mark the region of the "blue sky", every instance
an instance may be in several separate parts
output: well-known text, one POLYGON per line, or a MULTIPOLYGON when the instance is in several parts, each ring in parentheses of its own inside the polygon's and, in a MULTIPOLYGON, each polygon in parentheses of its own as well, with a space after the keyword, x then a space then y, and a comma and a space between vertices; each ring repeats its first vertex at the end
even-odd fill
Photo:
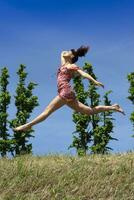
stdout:
MULTIPOLYGON (((93 65, 95 73, 99 80, 105 85, 105 89, 99 88, 100 95, 104 95, 105 91, 112 90, 113 92, 110 97, 113 103, 119 103, 124 109, 126 113, 126 118, 117 112, 112 116, 116 119, 115 124, 114 133, 111 135, 120 141, 113 141, 108 144, 114 149, 113 153, 120 152, 124 152, 134 148, 134 138, 131 137, 132 133, 132 125, 129 120, 129 116, 133 109, 131 103, 127 100, 129 84, 126 78, 127 74, 134 71, 133 61, 134 43, 134 28, 133 24, 134 16, 134 1, 130 0, 77 0, 57 0, 50 1, 46 0, 25 0, 21 1, 13 0, 0 0, 0 68, 7 65, 10 75, 10 80, 9 91, 14 95, 18 79, 16 72, 20 64, 24 64, 27 66, 26 70, 28 73, 27 82, 33 81, 39 84, 34 91, 34 95, 38 95, 40 106, 35 108, 30 119, 31 120, 41 113, 51 100, 57 95, 56 78, 55 74, 60 63, 60 54, 62 50, 67 50, 73 48, 77 48, 83 44, 88 45, 92 48, 88 54, 77 62, 78 66, 82 67, 85 62, 89 62, 93 65)), ((45 121, 34 126, 35 134, 35 138, 31 140, 33 147, 33 153, 36 155, 42 155, 50 153, 60 153, 75 154, 75 150, 67 150, 72 141, 72 133, 75 129, 75 125, 72 121, 72 110, 65 106, 54 113, 45 121)), ((12 99, 12 105, 9 109, 9 119, 14 118, 16 111, 13 96, 12 99)))

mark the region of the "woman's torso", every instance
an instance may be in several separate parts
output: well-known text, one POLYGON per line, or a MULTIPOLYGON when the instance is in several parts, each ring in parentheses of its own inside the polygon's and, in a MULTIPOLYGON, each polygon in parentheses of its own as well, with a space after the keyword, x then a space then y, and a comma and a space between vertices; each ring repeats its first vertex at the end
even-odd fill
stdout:
POLYGON ((59 68, 57 72, 57 85, 59 89, 60 87, 60 89, 66 86, 66 87, 69 86, 70 88, 70 84, 69 83, 73 75, 69 69, 70 68, 66 66, 63 66, 59 67, 59 68))
POLYGON ((57 75, 57 85, 59 89, 60 87, 60 89, 64 87, 65 86, 71 87, 69 83, 71 79, 74 75, 76 71, 76 70, 81 69, 77 66, 71 65, 63 65, 65 66, 61 66, 58 68, 57 75))

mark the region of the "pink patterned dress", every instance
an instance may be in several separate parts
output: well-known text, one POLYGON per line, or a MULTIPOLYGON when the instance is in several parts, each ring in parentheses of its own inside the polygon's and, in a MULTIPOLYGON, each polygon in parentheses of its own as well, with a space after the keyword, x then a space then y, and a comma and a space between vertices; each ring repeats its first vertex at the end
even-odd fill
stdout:
POLYGON ((74 75, 75 72, 79 69, 81 69, 77 66, 72 66, 68 68, 66 66, 62 66, 58 69, 57 76, 57 81, 58 95, 63 99, 67 101, 72 101, 76 99, 75 93, 70 84, 69 83, 71 79, 74 75))

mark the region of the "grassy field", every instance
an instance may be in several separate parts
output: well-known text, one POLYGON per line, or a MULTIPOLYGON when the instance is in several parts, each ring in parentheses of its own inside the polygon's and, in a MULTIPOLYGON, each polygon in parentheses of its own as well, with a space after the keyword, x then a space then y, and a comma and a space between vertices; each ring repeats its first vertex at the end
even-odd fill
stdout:
POLYGON ((64 155, 49 155, 40 157, 30 155, 18 157, 11 159, 4 158, 0 159, 0 200, 134 200, 134 153, 125 153, 127 154, 105 155, 89 155, 85 157, 81 158, 64 155))

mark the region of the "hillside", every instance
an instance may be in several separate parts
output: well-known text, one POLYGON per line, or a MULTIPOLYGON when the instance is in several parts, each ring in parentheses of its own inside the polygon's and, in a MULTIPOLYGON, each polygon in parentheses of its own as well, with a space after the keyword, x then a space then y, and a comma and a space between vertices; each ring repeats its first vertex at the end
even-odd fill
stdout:
POLYGON ((13 159, 9 159, 5 158, 0 159, 0 200, 134 200, 134 153, 125 153, 127 154, 105 155, 89 155, 83 158, 81 158, 65 155, 47 155, 42 157, 29 155, 25 156, 17 157, 13 159))

